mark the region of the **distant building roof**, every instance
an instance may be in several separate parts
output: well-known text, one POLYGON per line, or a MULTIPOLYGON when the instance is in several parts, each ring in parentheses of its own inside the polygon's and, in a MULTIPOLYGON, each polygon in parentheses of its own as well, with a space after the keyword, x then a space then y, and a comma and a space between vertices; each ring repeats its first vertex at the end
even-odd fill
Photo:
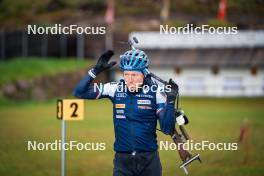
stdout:
POLYGON ((203 34, 161 34, 158 32, 134 32, 129 35, 130 38, 135 36, 139 39, 139 44, 134 45, 139 48, 150 49, 161 49, 184 48, 234 48, 249 47, 247 48, 256 47, 264 47, 264 30, 260 30, 258 31, 240 31, 236 34, 211 34, 207 33, 203 34))
POLYGON ((264 48, 248 48, 244 49, 234 48, 230 48, 226 49, 163 49, 165 50, 157 49, 149 49, 145 50, 150 59, 150 66, 172 66, 187 67, 208 66, 231 67, 252 67, 250 66, 264 67, 264 48))
POLYGON ((231 67, 252 67, 250 66, 264 67, 264 31, 239 31, 238 35, 214 35, 210 34, 202 35, 174 35, 160 34, 157 32, 132 32, 129 37, 136 36, 140 43, 134 46, 145 51, 150 58, 152 66, 174 66, 187 67, 208 66, 231 67))

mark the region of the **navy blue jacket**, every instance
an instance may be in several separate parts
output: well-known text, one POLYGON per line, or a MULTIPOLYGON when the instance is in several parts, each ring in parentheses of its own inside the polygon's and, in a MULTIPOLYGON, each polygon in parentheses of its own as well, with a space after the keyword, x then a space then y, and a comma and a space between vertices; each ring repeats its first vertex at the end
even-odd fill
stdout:
POLYGON ((124 80, 120 80, 120 82, 115 82, 97 85, 90 85, 95 76, 92 68, 88 74, 77 85, 73 93, 77 98, 86 99, 92 99, 109 98, 113 104, 113 117, 115 133, 115 137, 114 150, 117 152, 133 152, 154 151, 158 149, 156 132, 157 120, 159 120, 162 132, 166 134, 170 134, 173 132, 175 123, 174 108, 174 104, 166 103, 166 95, 160 86, 159 86, 149 79, 144 81, 144 85, 152 86, 151 89, 144 86, 142 90, 136 93, 132 93, 127 90, 124 80))

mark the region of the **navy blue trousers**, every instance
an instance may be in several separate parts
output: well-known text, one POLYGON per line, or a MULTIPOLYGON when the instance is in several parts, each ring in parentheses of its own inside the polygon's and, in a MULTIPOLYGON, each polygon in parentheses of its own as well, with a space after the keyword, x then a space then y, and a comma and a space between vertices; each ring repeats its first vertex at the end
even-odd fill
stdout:
POLYGON ((113 176, 161 176, 162 174, 162 169, 158 151, 154 151, 156 152, 147 152, 137 153, 133 155, 129 153, 115 153, 115 155, 113 163, 114 163, 113 176))

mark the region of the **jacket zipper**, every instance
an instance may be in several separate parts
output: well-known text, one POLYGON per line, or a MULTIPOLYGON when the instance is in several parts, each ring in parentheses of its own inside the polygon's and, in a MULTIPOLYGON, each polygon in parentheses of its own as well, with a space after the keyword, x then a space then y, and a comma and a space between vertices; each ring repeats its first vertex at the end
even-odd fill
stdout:
MULTIPOLYGON (((135 155, 136 154, 135 147, 135 142, 134 129, 132 121, 131 120, 129 121, 130 127, 130 132, 132 140, 132 155, 135 155)), ((132 95, 130 95, 129 98, 129 106, 130 104, 129 108, 129 112, 132 116, 133 108, 133 102, 132 95)))

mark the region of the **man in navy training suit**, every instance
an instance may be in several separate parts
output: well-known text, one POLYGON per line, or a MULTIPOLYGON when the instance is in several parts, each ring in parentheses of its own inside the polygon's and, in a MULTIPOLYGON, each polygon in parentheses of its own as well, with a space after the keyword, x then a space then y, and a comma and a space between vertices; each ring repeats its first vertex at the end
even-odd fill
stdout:
POLYGON ((182 119, 175 118, 175 108, 174 110, 176 96, 178 92, 178 87, 171 79, 168 83, 169 91, 165 91, 164 87, 156 84, 146 72, 149 65, 149 59, 143 50, 133 49, 120 56, 120 67, 123 71, 123 78, 118 82, 114 82, 102 84, 96 86, 91 84, 98 74, 114 66, 116 62, 109 62, 110 58, 114 55, 113 51, 108 51, 101 55, 95 67, 88 71, 88 73, 77 85, 73 93, 77 98, 86 99, 94 99, 109 98, 113 104, 113 117, 115 136, 114 150, 115 154, 114 161, 113 176, 162 176, 162 169, 158 151, 157 138, 156 132, 157 120, 159 120, 161 131, 168 135, 172 134, 175 126, 175 121, 181 125, 184 123, 182 119))

